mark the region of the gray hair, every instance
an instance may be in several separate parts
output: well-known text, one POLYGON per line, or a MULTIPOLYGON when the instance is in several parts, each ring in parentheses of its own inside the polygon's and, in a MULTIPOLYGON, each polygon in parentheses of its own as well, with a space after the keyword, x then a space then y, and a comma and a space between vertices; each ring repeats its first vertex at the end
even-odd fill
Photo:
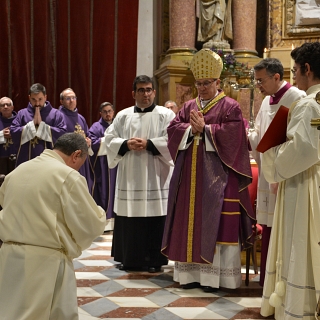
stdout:
POLYGON ((64 95, 63 95, 66 90, 69 90, 73 92, 74 93, 75 93, 73 89, 71 88, 67 88, 63 90, 60 94, 60 100, 63 100, 64 99, 64 95))
POLYGON ((12 99, 8 98, 10 97, 5 97, 5 96, 1 98, 0 97, 0 102, 4 99, 8 99, 10 102, 13 107, 13 103, 12 99))
POLYGON ((164 107, 167 107, 167 104, 172 103, 177 107, 177 105, 175 101, 169 100, 165 102, 164 107))
POLYGON ((66 133, 59 137, 56 142, 54 146, 54 149, 58 150, 65 154, 65 155, 69 156, 74 152, 77 150, 81 150, 81 157, 86 156, 88 153, 88 148, 87 143, 85 139, 82 135, 72 132, 74 133, 66 133))

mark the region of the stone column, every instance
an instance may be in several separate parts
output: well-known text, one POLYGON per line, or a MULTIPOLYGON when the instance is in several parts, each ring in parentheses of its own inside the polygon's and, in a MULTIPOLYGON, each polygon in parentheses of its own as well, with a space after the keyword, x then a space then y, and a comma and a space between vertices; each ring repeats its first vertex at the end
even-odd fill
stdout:
POLYGON ((191 52, 195 52, 197 50, 194 48, 195 42, 196 25, 195 8, 195 0, 170 0, 169 14, 170 16, 170 47, 167 53, 191 52))
POLYGON ((159 105, 163 105, 168 100, 172 100, 176 102, 179 108, 187 101, 193 98, 195 93, 194 83, 194 79, 190 69, 190 64, 194 54, 197 50, 195 48, 196 22, 196 13, 195 0, 170 0, 169 9, 169 32, 170 36, 169 43, 169 48, 158 70, 154 71, 159 83, 159 88, 157 96, 159 105))
POLYGON ((256 48, 256 20, 257 0, 233 0, 232 7, 233 34, 233 47, 236 57, 246 58, 247 57, 257 57, 258 55, 256 48))

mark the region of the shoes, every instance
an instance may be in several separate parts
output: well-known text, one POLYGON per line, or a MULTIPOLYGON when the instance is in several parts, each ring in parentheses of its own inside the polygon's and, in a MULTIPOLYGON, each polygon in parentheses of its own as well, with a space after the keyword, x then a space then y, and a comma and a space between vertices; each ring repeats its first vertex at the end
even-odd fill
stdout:
POLYGON ((148 272, 151 273, 156 273, 161 271, 161 267, 148 267, 148 272))
POLYGON ((218 288, 214 288, 209 286, 202 286, 202 290, 207 293, 211 293, 219 291, 218 290, 218 288))
POLYGON ((192 283, 185 284, 181 286, 183 289, 190 289, 199 288, 201 287, 200 283, 196 282, 192 282, 192 283))

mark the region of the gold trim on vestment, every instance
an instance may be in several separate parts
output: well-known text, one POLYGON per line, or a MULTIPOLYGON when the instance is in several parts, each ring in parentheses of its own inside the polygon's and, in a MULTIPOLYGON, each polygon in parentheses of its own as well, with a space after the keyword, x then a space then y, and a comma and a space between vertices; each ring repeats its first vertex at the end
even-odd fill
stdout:
MULTIPOLYGON (((192 154, 191 175, 190 195, 189 210, 188 230, 187 247, 187 262, 192 262, 193 239, 194 221, 195 202, 196 190, 196 176, 197 154, 197 149, 198 145, 197 145, 194 140, 192 154)), ((199 132, 195 135, 199 136, 199 132)))
POLYGON ((203 108, 201 107, 201 103, 199 97, 196 98, 196 103, 198 107, 198 109, 201 113, 205 114, 219 101, 226 96, 224 93, 225 92, 222 92, 219 94, 213 99, 203 108))
POLYGON ((221 212, 221 214, 230 215, 240 215, 240 212, 221 212))

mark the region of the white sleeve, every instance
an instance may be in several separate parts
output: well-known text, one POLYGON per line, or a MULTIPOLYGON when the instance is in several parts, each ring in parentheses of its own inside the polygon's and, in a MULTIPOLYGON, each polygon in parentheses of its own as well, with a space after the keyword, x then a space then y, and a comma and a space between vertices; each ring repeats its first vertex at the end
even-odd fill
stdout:
POLYGON ((29 141, 33 139, 36 135, 37 130, 36 129, 33 120, 29 122, 23 127, 21 138, 21 145, 22 145, 29 141))

